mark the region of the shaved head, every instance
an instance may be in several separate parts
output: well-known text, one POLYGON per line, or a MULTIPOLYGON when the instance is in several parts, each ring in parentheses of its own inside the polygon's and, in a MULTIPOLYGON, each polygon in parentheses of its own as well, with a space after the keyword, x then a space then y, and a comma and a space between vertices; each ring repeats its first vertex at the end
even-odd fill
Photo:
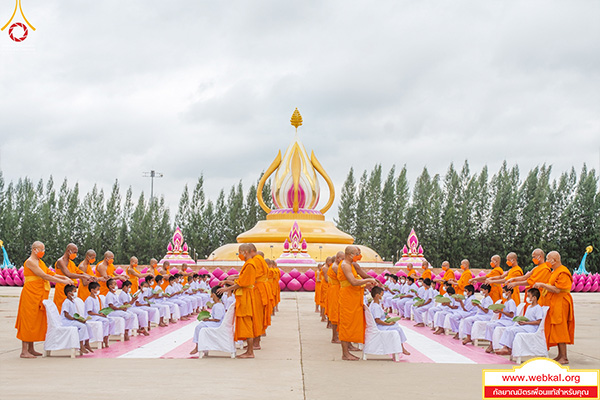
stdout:
POLYGON ((264 252, 260 251, 257 251, 257 254, 264 258, 265 255, 264 252))
POLYGON ((550 251, 546 257, 546 261, 550 265, 552 269, 556 269, 562 265, 561 258, 560 254, 556 251, 550 251))
POLYGON ((111 258, 115 259, 114 258, 114 254, 110 251, 106 251, 104 254, 104 258, 105 260, 111 258))
POLYGON ((336 263, 338 263, 338 264, 344 259, 345 255, 345 253, 341 251, 338 251, 336 254, 336 263))
POLYGON ((464 259, 460 262, 462 263, 460 264, 465 266, 465 268, 469 268, 470 264, 469 260, 468 259, 464 259))
POLYGON ((152 258, 149 263, 151 267, 152 266, 155 265, 159 262, 154 258, 152 258))
POLYGON ((86 258, 95 258, 96 256, 96 252, 94 250, 90 249, 86 252, 86 258))
POLYGON ((352 256, 356 255, 360 253, 360 249, 356 246, 347 246, 345 249, 345 256, 352 256))
POLYGON ((491 261, 496 265, 500 265, 501 259, 502 258, 498 255, 495 255, 491 257, 491 261))
POLYGON ((412 267, 413 269, 413 264, 412 263, 408 263, 407 266, 407 268, 411 269, 412 267))
POLYGON ((449 267, 450 265, 448 261, 443 261, 442 263, 442 267, 449 267))
POLYGON ((69 243, 66 248, 66 251, 71 251, 76 253, 78 251, 78 247, 73 243, 69 243))
POLYGON ((535 258, 540 258, 543 260, 545 256, 544 250, 537 248, 532 252, 532 257, 535 258))
POLYGON ((511 252, 507 254, 506 259, 512 261, 514 263, 516 263, 517 259, 517 254, 513 252, 511 252))
POLYGON ((35 241, 32 245, 31 247, 32 251, 37 250, 41 250, 45 249, 45 245, 40 241, 35 241))
POLYGON ((254 247, 255 246, 249 243, 245 243, 240 245, 238 250, 239 250, 240 254, 242 252, 248 252, 252 251, 252 247, 254 247))
POLYGON ((165 261, 163 265, 165 268, 169 266, 170 266, 170 262, 169 261, 165 261))
POLYGON ((130 264, 136 264, 138 263, 138 259, 134 256, 130 258, 130 264))
POLYGON ((422 266, 424 268, 425 268, 429 266, 429 265, 428 261, 424 260, 423 259, 422 266))

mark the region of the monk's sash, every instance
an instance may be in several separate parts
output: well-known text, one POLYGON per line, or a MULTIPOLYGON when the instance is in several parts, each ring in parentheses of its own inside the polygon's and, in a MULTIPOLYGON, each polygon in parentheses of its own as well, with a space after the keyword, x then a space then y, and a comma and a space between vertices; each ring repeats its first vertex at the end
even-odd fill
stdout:
POLYGON ((263 276, 259 278, 256 278, 256 282, 267 282, 268 278, 265 276, 263 276))
POLYGON ((24 282, 30 282, 38 280, 43 280, 44 282, 44 290, 49 292, 51 287, 50 284, 50 282, 38 276, 34 275, 35 276, 25 276, 24 278, 24 282))

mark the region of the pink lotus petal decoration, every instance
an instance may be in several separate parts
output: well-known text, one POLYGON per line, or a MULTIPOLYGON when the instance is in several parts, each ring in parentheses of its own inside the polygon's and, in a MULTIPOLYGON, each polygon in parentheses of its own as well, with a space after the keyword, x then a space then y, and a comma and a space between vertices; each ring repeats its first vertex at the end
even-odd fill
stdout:
POLYGON ((15 277, 14 282, 16 286, 23 286, 23 282, 20 277, 16 276, 18 277, 15 277))
POLYGON ((214 277, 219 278, 220 278, 220 276, 224 273, 218 266, 212 273, 214 277))
POLYGON ((231 269, 227 271, 227 273, 229 276, 234 275, 238 275, 239 273, 235 268, 231 268, 231 269))
POLYGON ((286 285, 289 291, 297 291, 301 289, 302 287, 302 286, 298 280, 294 279, 293 279, 286 285))
POLYGON ((138 283, 139 286, 141 286, 144 281, 145 283, 145 279, 143 278, 139 278, 138 283))
POLYGON ((525 290, 526 286, 519 286, 519 289, 522 294, 525 290))
POLYGON ((314 291, 315 289, 315 281, 312 279, 308 279, 303 285, 303 289, 306 291, 314 291))
POLYGON ((118 289, 121 289, 123 284, 123 282, 121 280, 117 279, 116 282, 118 289))
POLYGON ((296 278, 303 286, 305 282, 309 280, 309 278, 305 275, 307 274, 302 273, 296 278))
POLYGON ((281 277, 280 282, 283 282, 285 286, 293 279, 291 275, 287 273, 284 273, 281 277))
POLYGON ((170 241, 167 247, 167 251, 168 253, 172 253, 173 251, 173 246, 171 242, 170 241))
POLYGON ((571 288, 571 292, 574 292, 577 285, 577 284, 574 280, 571 288))
POLYGON ((460 279, 461 273, 462 272, 455 271, 455 279, 458 280, 460 279))
POLYGON ((299 277, 300 273, 299 271, 294 268, 295 269, 292 269, 289 273, 289 274, 293 279, 297 279, 299 277))
POLYGON ((207 269, 203 268, 201 268, 200 270, 199 268, 198 274, 202 275, 209 274, 209 271, 207 269))
POLYGON ((478 276, 482 277, 480 276, 484 276, 488 274, 484 271, 480 271, 478 275, 478 276))
POLYGON ((220 280, 215 277, 213 277, 209 282, 209 284, 211 288, 219 284, 220 280))
POLYGON ((118 267, 115 269, 115 273, 119 275, 122 274, 123 274, 124 270, 122 269, 124 268, 118 267))
POLYGON ((180 272, 179 271, 177 268, 174 267, 169 271, 171 275, 173 275, 180 272))
POLYGON ((380 283, 384 284, 386 280, 384 275, 382 274, 381 274, 376 277, 376 278, 380 283))
POLYGON ((191 268, 187 268, 186 271, 186 273, 193 273, 193 270, 191 268))
POLYGON ((286 284, 282 281, 280 280, 279 282, 280 290, 283 291, 286 289, 286 284))
POLYGON ((366 272, 368 273, 367 274, 373 278, 376 278, 377 277, 377 273, 375 271, 371 270, 370 270, 366 272))
POLYGON ((188 247, 187 243, 185 243, 184 242, 183 247, 182 249, 184 253, 187 253, 189 248, 188 247))
POLYGON ((599 287, 600 287, 600 285, 598 281, 596 281, 596 283, 595 281, 591 287, 590 291, 593 292, 597 292, 599 287))
POLYGON ((584 286, 583 282, 579 282, 576 287, 575 290, 575 292, 581 292, 583 290, 584 286))
POLYGON ((314 279, 315 275, 315 271, 311 269, 308 269, 305 273, 306 276, 310 279, 314 279))
POLYGON ((141 270, 142 275, 143 274, 147 273, 149 268, 147 267, 145 267, 145 268, 141 270))
POLYGON ((589 292, 591 289, 592 285, 589 281, 588 283, 586 283, 583 289, 584 292, 589 292))
POLYGON ((400 271, 396 274, 399 278, 400 276, 404 277, 407 277, 407 275, 404 271, 400 271))

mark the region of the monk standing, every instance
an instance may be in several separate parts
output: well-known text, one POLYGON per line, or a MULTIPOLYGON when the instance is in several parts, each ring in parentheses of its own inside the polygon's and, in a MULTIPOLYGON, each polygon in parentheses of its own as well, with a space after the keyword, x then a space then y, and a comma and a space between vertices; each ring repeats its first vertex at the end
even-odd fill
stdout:
POLYGON ((151 258, 150 263, 149 261, 150 268, 149 266, 149 271, 151 274, 151 275, 155 276, 160 274, 160 271, 158 267, 158 262, 155 258, 151 258))
POLYGON ((264 258, 264 253, 256 251, 255 254, 253 251, 253 257, 256 261, 256 281, 255 286, 257 297, 262 308, 261 312, 262 314, 262 327, 256 327, 262 331, 258 338, 254 343, 255 349, 260 349, 260 344, 261 336, 265 334, 267 328, 271 322, 271 297, 272 297, 270 288, 268 285, 268 266, 264 258))
POLYGON ((82 277, 78 278, 80 279, 79 286, 77 292, 78 297, 85 301, 90 294, 88 287, 89 283, 97 280, 95 276, 93 271, 92 266, 95 261, 96 257, 96 252, 90 249, 86 253, 84 260, 80 263, 78 267, 81 272, 90 276, 90 278, 82 277))
POLYGON ((350 353, 349 347, 352 342, 359 343, 364 343, 365 331, 366 326, 363 307, 364 285, 373 286, 378 285, 374 278, 363 279, 359 279, 357 271, 354 265, 362 258, 360 249, 356 246, 347 246, 345 250, 345 257, 338 270, 337 276, 340 283, 339 305, 340 309, 339 332, 339 339, 341 340, 342 352, 342 360, 357 361, 359 358, 350 353))
POLYGON ((130 291, 132 295, 138 291, 139 285, 139 280, 149 275, 153 275, 151 273, 147 273, 141 274, 137 269, 138 263, 138 259, 135 257, 131 257, 129 266, 126 272, 127 275, 132 284, 130 291))
POLYGON ((548 349, 554 346, 558 346, 558 355, 554 360, 563 365, 568 364, 567 349, 566 344, 574 344, 574 333, 575 325, 573 300, 570 293, 572 285, 572 276, 568 268, 561 264, 561 255, 556 251, 550 251, 547 256, 546 261, 553 270, 548 283, 537 282, 532 286, 546 292, 546 303, 549 307, 548 313, 545 320, 545 328, 546 341, 548 349))
MULTIPOLYGON (((532 253, 532 261, 536 267, 535 267, 525 275, 519 276, 513 278, 507 279, 507 285, 512 288, 520 286, 526 286, 525 293, 525 299, 527 299, 526 293, 535 283, 540 282, 545 284, 548 283, 552 272, 550 265, 545 260, 545 252, 537 247, 532 253)), ((546 306, 546 291, 541 291, 540 297, 537 303, 541 306, 546 306)), ((527 303, 524 312, 528 306, 527 303)))
POLYGON ((104 255, 103 261, 99 263, 96 267, 96 275, 100 284, 100 294, 106 296, 109 290, 106 284, 109 278, 118 279, 123 281, 127 280, 127 276, 115 274, 114 259, 114 254, 110 251, 106 251, 104 255))
MULTIPOLYGON (((80 273, 77 267, 73 261, 77 256, 78 249, 76 245, 72 243, 67 245, 65 252, 62 257, 55 262, 55 271, 57 275, 62 275, 74 280, 83 278, 89 281, 93 277, 84 273, 80 273)), ((67 299, 64 293, 64 289, 65 285, 60 283, 55 285, 54 301, 60 314, 63 302, 67 299)), ((69 283, 73 285, 73 282, 69 283)))
POLYGON ((338 332, 339 314, 339 300, 340 282, 337 276, 340 265, 345 257, 344 252, 339 251, 335 256, 335 260, 329 268, 328 271, 328 276, 329 288, 327 292, 328 297, 327 301, 328 315, 332 330, 332 343, 340 343, 338 332))
POLYGON ((428 278, 431 279, 432 277, 432 272, 429 268, 429 264, 428 261, 424 260, 423 259, 422 266, 423 271, 421 277, 424 279, 428 278))
POLYGON ((321 291, 321 268, 323 264, 321 263, 317 265, 317 270, 315 274, 315 298, 314 296, 315 303, 315 311, 316 313, 320 313, 320 305, 321 299, 320 301, 321 291))
MULTIPOLYGON (((518 264, 517 258, 517 254, 513 252, 506 255, 506 264, 510 269, 502 274, 500 277, 493 278, 488 280, 487 283, 494 284, 492 283, 504 284, 510 279, 518 277, 523 275, 522 268, 518 264)), ((513 291, 512 298, 517 306, 521 303, 520 297, 520 291, 518 286, 515 286, 513 291)))
POLYGON ((455 278, 454 272, 451 270, 450 265, 448 261, 444 261, 443 263, 442 261, 442 267, 441 267, 444 272, 444 275, 442 279, 436 279, 433 281, 440 284, 439 291, 440 295, 444 295, 446 292, 444 283, 449 281, 450 280, 455 278))
POLYGON ((502 291, 501 284, 494 280, 503 276, 504 272, 501 266, 500 267, 501 257, 498 255, 493 255, 490 260, 490 265, 492 268, 492 270, 484 276, 473 278, 469 281, 472 284, 476 282, 483 282, 487 283, 491 285, 491 290, 489 291, 489 295, 493 302, 494 303, 502 298, 502 291))
POLYGON ((413 269, 413 265, 412 263, 408 263, 407 266, 407 277, 414 275, 417 276, 416 274, 416 270, 413 269))
POLYGON ((327 272, 329 267, 332 262, 331 257, 327 257, 324 265, 319 269, 321 283, 320 308, 321 322, 325 322, 327 319, 327 294, 329 287, 327 272))
POLYGON ((460 294, 463 295, 465 287, 469 284, 469 282, 472 278, 472 273, 470 269, 470 263, 468 259, 463 259, 461 262, 461 270, 463 271, 458 281, 454 279, 448 280, 454 287, 456 294, 460 294))
POLYGON ((45 308, 42 301, 48 299, 50 290, 50 282, 65 285, 72 283, 70 279, 64 276, 54 275, 54 273, 46 267, 45 263, 41 260, 45 253, 45 245, 41 242, 37 241, 33 243, 30 256, 24 264, 24 284, 20 296, 17 317, 15 327, 17 330, 16 338, 22 341, 22 350, 20 356, 22 358, 33 358, 43 355, 35 351, 33 342, 44 341, 47 329, 47 321, 45 308))
POLYGON ((247 351, 237 357, 239 358, 254 358, 254 350, 255 324, 252 322, 254 317, 260 318, 262 323, 262 317, 254 314, 257 309, 255 302, 259 299, 255 299, 254 286, 256 282, 256 260, 253 259, 252 252, 253 245, 249 244, 243 244, 239 246, 238 253, 239 259, 245 262, 234 284, 230 286, 217 289, 220 294, 227 292, 234 292, 236 297, 235 308, 235 315, 236 319, 234 336, 234 340, 247 340, 247 351))

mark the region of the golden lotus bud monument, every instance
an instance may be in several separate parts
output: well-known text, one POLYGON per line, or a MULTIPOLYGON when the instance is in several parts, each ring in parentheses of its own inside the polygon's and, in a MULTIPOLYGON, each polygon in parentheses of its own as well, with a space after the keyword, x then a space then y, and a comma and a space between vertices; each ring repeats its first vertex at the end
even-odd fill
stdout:
MULTIPOLYGON (((257 200, 262 209, 267 213, 266 220, 259 221, 252 229, 237 236, 237 243, 227 244, 216 249, 207 260, 214 265, 229 265, 228 261, 238 261, 238 247, 240 243, 254 243, 257 249, 264 252, 266 258, 276 259, 284 252, 293 228, 301 232, 303 251, 317 262, 324 261, 326 257, 333 256, 339 251, 344 251, 346 246, 354 243, 354 238, 338 229, 333 222, 325 220, 325 214, 332 206, 335 196, 334 184, 313 152, 309 156, 298 135, 298 129, 303 123, 301 113, 296 109, 291 118, 291 125, 295 127, 295 137, 283 155, 279 152, 260 180, 257 189, 257 200), (329 199, 321 209, 317 209, 320 198, 320 188, 317 172, 329 187, 329 199), (262 197, 264 185, 272 175, 271 194, 274 209, 269 208, 262 197)), ((382 259, 376 252, 366 246, 359 246, 363 256, 361 263, 381 263, 382 259)))

